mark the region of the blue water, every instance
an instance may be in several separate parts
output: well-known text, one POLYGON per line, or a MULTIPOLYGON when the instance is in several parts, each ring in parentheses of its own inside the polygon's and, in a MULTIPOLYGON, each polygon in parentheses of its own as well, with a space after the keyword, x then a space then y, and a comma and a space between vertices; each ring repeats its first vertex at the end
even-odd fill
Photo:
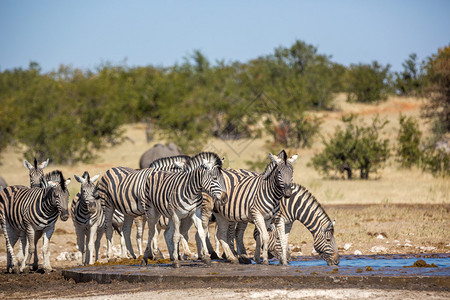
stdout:
MULTIPOLYGON (((450 267, 450 257, 445 257, 441 258, 385 258, 381 259, 365 258, 355 258, 349 259, 341 258, 339 266, 344 266, 359 267, 361 268, 369 266, 372 267, 393 267, 397 268, 407 266, 412 266, 417 260, 421 259, 425 261, 426 263, 431 265, 433 263, 439 267, 450 267)), ((288 265, 295 266, 327 266, 327 263, 323 260, 311 260, 303 261, 293 261, 288 265)), ((278 263, 278 261, 274 261, 274 263, 278 263)))

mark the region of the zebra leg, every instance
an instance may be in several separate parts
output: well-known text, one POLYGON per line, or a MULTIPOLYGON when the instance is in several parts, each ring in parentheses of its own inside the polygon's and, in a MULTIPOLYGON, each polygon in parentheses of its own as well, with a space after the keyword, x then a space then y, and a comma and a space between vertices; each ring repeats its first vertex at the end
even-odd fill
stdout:
POLYGON ((276 224, 275 224, 279 240, 280 240, 281 248, 281 258, 279 263, 283 265, 288 265, 287 256, 287 246, 288 242, 287 240, 287 236, 285 232, 285 221, 284 219, 281 215, 276 222, 276 224))
POLYGON ((214 227, 215 227, 214 237, 215 241, 215 249, 214 251, 216 252, 217 256, 219 256, 220 248, 220 244, 219 240, 217 236, 217 227, 218 229, 217 222, 214 227))
POLYGON ((7 272, 19 273, 19 268, 17 260, 15 255, 14 254, 14 245, 11 244, 10 236, 11 237, 15 235, 19 235, 20 233, 9 226, 9 224, 1 222, 2 231, 6 241, 7 255, 7 272))
POLYGON ((175 213, 177 212, 173 212, 172 215, 172 219, 174 228, 173 241, 173 252, 172 254, 174 258, 173 267, 175 268, 179 268, 180 264, 178 256, 178 247, 180 240, 181 236, 180 231, 180 221, 179 216, 175 213))
POLYGON ((81 258, 78 259, 78 265, 82 265, 86 263, 85 256, 86 258, 85 247, 85 233, 83 229, 77 224, 75 224, 74 222, 77 239, 78 252, 81 254, 81 258))
POLYGON ((107 244, 107 257, 108 261, 112 259, 112 248, 113 228, 112 222, 114 211, 114 207, 110 207, 106 206, 105 209, 105 225, 107 244))
POLYGON ((169 221, 169 223, 163 234, 165 239, 169 254, 169 256, 172 261, 174 260, 173 253, 173 239, 174 229, 173 222, 171 221, 169 221))
POLYGON ((138 249, 139 256, 143 255, 142 245, 142 241, 143 233, 145 225, 145 215, 144 215, 134 218, 134 223, 136 227, 136 241, 138 249))
POLYGON ((211 265, 211 259, 207 250, 206 240, 205 233, 203 229, 201 217, 201 212, 202 211, 198 210, 192 215, 191 219, 192 218, 198 234, 201 241, 201 258, 204 263, 209 266, 211 265))
MULTIPOLYGON (((262 264, 268 265, 268 244, 269 236, 266 228, 267 224, 262 215, 257 215, 254 221, 257 228, 260 234, 260 236, 262 247, 262 253, 263 259, 262 264)), ((257 263, 260 263, 260 258, 258 257, 254 257, 257 263)), ((255 249, 255 255, 256 256, 256 250, 258 249, 255 249)))
MULTIPOLYGON (((216 249, 215 250, 211 243, 210 236, 211 236, 209 230, 207 230, 206 232, 205 230, 206 238, 207 248, 210 255, 211 259, 219 259, 219 257, 216 251, 217 247, 217 243, 216 245, 216 249)), ((218 242, 217 238, 216 241, 217 242, 218 242)))
POLYGON ((101 239, 104 233, 104 228, 103 226, 99 226, 97 230, 97 234, 95 244, 95 261, 98 261, 99 257, 99 252, 101 241, 101 239))
POLYGON ((146 248, 144 252, 143 258, 141 263, 141 267, 148 264, 148 259, 153 259, 154 255, 153 251, 154 251, 153 247, 157 246, 157 230, 156 226, 159 219, 160 215, 153 206, 147 209, 146 213, 147 217, 148 229, 148 239, 146 248), (156 246, 154 243, 153 239, 156 239, 156 246))
POLYGON ((21 231, 20 233, 19 246, 19 250, 17 256, 18 262, 20 263, 22 262, 24 258, 24 254, 26 250, 26 237, 25 233, 21 231))
POLYGON ((124 215, 124 222, 122 227, 123 237, 124 235, 127 250, 126 252, 122 252, 122 258, 127 258, 129 254, 134 260, 136 257, 132 246, 131 239, 131 232, 133 221, 134 218, 126 215, 124 215))
POLYGON ((20 272, 21 273, 22 273, 30 262, 31 256, 34 254, 36 246, 35 241, 35 233, 33 228, 29 227, 27 229, 26 235, 27 233, 27 239, 28 251, 25 253, 24 260, 23 260, 19 270, 20 272))
POLYGON ((227 260, 228 260, 233 264, 238 264, 239 262, 237 258, 235 257, 228 244, 228 240, 227 236, 228 230, 228 224, 229 222, 220 215, 218 213, 216 216, 217 227, 216 234, 222 247, 224 253, 227 260))
POLYGON ((247 264, 251 264, 251 259, 249 258, 245 248, 244 242, 243 242, 245 230, 247 226, 248 222, 238 222, 236 228, 236 236, 235 234, 236 240, 236 244, 237 254, 239 255, 239 259, 240 263, 247 264))
MULTIPOLYGON (((36 231, 35 234, 35 239, 34 237, 35 242, 34 255, 32 269, 33 271, 37 271, 38 269, 38 262, 39 258, 38 257, 37 244, 39 240, 43 235, 44 231, 36 231)), ((53 231, 54 229, 54 224, 53 226, 53 231)))
POLYGON ((88 235, 87 248, 88 248, 87 252, 88 256, 87 257, 87 264, 93 264, 94 262, 94 258, 95 244, 97 239, 97 235, 98 227, 95 223, 95 225, 91 226, 89 230, 88 235))
MULTIPOLYGON (((50 240, 54 231, 54 224, 44 231, 43 240, 43 261, 44 259, 43 267, 45 271, 45 272, 49 272, 53 271, 53 270, 50 263, 50 253, 49 248, 50 240)), ((36 241, 34 242, 37 242, 37 238, 36 241)))
POLYGON ((227 237, 227 241, 232 251, 235 256, 238 256, 238 254, 235 247, 236 232, 237 222, 228 222, 227 237))

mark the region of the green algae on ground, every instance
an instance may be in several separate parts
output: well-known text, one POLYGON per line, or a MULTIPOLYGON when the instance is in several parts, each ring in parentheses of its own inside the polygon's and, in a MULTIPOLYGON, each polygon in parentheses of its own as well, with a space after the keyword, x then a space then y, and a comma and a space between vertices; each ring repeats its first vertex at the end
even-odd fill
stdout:
POLYGON ((431 264, 427 264, 424 260, 420 259, 418 260, 411 266, 404 266, 405 268, 422 267, 426 268, 433 267, 433 268, 438 267, 438 266, 433 263, 431 264))

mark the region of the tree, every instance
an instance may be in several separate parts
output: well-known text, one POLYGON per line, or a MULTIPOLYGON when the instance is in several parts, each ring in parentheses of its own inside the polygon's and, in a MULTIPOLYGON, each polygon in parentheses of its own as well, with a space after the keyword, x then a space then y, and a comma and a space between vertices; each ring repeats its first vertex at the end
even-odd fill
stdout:
POLYGON ((386 100, 387 96, 390 91, 390 86, 391 76, 389 71, 390 65, 384 67, 375 61, 370 64, 352 64, 348 70, 346 75, 347 95, 347 101, 371 103, 382 100, 386 100))
POLYGON ((419 128, 418 122, 412 117, 407 117, 403 115, 399 115, 399 121, 400 127, 397 138, 398 145, 396 146, 397 159, 400 163, 402 167, 411 168, 412 165, 419 165, 422 154, 420 147, 421 137, 422 134, 419 128))
POLYGON ((450 132, 450 45, 438 50, 438 53, 431 56, 428 60, 428 62, 425 68, 426 70, 427 85, 425 89, 425 94, 428 99, 423 111, 423 115, 430 120, 435 120, 434 129, 435 134, 442 135, 450 132))
POLYGON ((421 93, 422 88, 424 84, 423 75, 420 71, 418 66, 417 59, 417 55, 414 53, 409 55, 409 58, 402 64, 403 68, 403 72, 395 72, 395 87, 400 95, 409 96, 415 96, 421 93))
POLYGON ((312 164, 314 168, 325 175, 329 175, 329 173, 333 171, 342 173, 346 171, 348 180, 352 178, 354 170, 360 170, 360 179, 369 179, 369 173, 377 172, 378 168, 389 158, 389 140, 380 138, 380 132, 388 122, 380 120, 378 116, 373 119, 371 125, 367 126, 357 124, 357 120, 354 114, 341 118, 345 125, 345 129, 338 127, 329 141, 323 140, 325 147, 323 151, 312 158, 312 164))

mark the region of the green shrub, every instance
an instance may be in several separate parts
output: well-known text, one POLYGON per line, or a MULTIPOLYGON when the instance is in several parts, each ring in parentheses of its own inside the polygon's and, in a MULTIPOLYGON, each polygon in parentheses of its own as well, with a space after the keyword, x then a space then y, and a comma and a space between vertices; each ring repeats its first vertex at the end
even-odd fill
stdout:
POLYGON ((380 138, 380 132, 387 123, 387 121, 383 121, 376 117, 372 120, 371 126, 358 125, 356 117, 352 115, 342 117, 342 119, 345 124, 345 128, 338 127, 329 141, 323 140, 325 147, 323 151, 312 158, 312 164, 314 168, 323 174, 328 176, 332 172, 346 172, 348 180, 352 178, 354 170, 359 170, 361 179, 369 179, 369 173, 376 172, 389 157, 389 140, 380 138))
POLYGON ((418 122, 412 117, 407 117, 403 115, 399 115, 399 121, 400 127, 397 138, 397 143, 398 143, 396 148, 397 160, 401 165, 402 167, 411 168, 412 165, 419 165, 422 154, 420 148, 421 136, 422 134, 419 128, 418 122))
POLYGON ((390 85, 391 76, 389 72, 390 64, 383 68, 376 60, 371 64, 352 64, 348 70, 346 75, 347 93, 347 99, 351 102, 361 102, 370 103, 382 100, 386 100, 391 88, 390 85))

